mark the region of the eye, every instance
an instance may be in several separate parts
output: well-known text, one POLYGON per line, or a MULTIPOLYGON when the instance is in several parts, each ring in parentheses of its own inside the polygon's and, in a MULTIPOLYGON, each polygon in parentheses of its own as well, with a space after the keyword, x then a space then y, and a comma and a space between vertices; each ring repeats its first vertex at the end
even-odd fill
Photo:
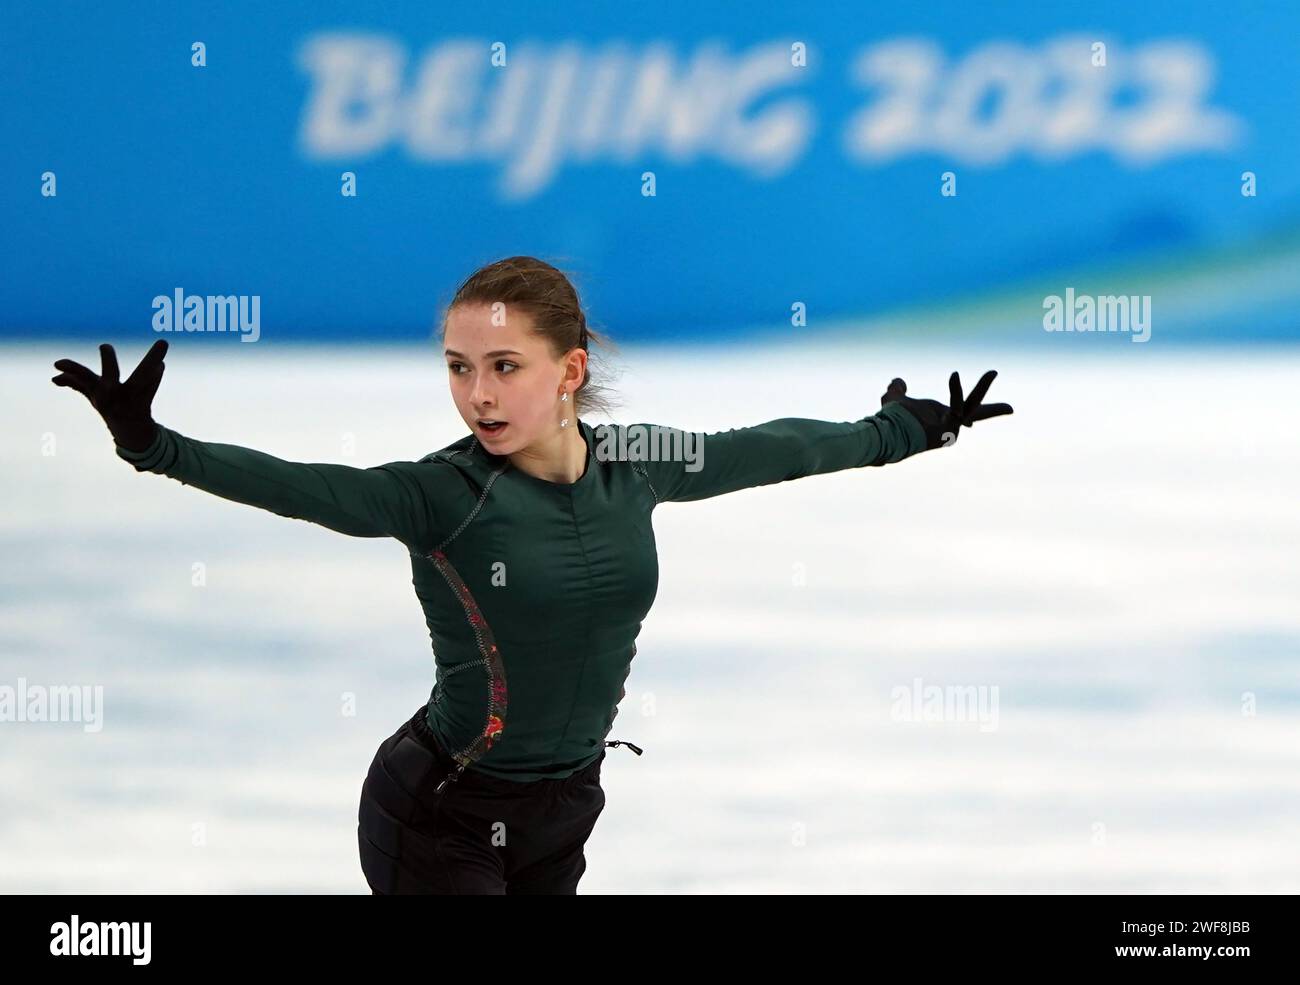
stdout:
POLYGON ((509 366, 513 368, 508 372, 512 372, 517 368, 518 370, 518 365, 506 360, 499 360, 497 364, 498 367, 505 366, 509 366))
POLYGON ((449 371, 450 369, 454 375, 459 375, 456 368, 464 365, 458 361, 454 361, 448 364, 449 371))

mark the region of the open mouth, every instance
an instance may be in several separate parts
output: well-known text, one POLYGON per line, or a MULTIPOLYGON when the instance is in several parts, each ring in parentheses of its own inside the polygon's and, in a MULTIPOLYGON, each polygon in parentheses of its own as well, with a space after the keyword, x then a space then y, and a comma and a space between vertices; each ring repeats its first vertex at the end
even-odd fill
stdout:
POLYGON ((481 419, 476 423, 480 433, 486 436, 496 436, 500 435, 507 425, 507 422, 499 421, 495 421, 491 419, 481 419))

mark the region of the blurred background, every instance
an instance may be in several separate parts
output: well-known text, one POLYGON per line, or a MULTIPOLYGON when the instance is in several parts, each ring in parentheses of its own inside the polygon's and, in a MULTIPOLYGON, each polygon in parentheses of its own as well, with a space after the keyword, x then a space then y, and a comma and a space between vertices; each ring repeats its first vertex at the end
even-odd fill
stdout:
POLYGON ((158 336, 172 344, 154 417, 180 433, 304 461, 371 465, 418 458, 463 437, 434 334, 442 304, 477 266, 513 254, 537 255, 571 273, 595 326, 619 343, 604 366, 622 401, 617 417, 712 432, 788 416, 850 421, 875 412, 887 381, 902 375, 912 395, 945 398, 948 373, 1001 372, 989 395, 1017 411, 965 433, 950 452, 656 509, 661 578, 613 734, 646 750, 611 749, 602 772, 609 803, 588 845, 583 893, 1300 892, 1300 520, 1297 516, 1300 301, 1300 14, 1292 4, 934 4, 922 11, 840 4, 497 5, 482 11, 414 3, 262 5, 40 5, 2 14, 0 407, 4 407, 0 595, 0 892, 367 892, 356 850, 357 798, 375 748, 429 697, 434 661, 401 544, 352 538, 219 499, 125 464, 85 399, 48 381, 63 356, 99 369, 97 343, 113 342, 126 372, 158 336), (99 696, 87 721, 23 721, 24 696, 64 687, 99 696))

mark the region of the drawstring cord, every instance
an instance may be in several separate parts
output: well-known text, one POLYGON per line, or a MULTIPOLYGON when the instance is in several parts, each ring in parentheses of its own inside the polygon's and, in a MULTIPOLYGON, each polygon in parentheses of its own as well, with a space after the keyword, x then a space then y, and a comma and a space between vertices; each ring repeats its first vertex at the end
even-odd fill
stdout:
POLYGON ((459 780, 461 773, 465 770, 465 765, 461 762, 453 772, 448 774, 438 785, 435 790, 435 793, 441 793, 446 786, 451 782, 459 780))
POLYGON ((639 756, 643 753, 642 749, 629 741, 625 740, 611 740, 605 742, 605 746, 609 747, 611 746, 616 747, 621 745, 625 745, 632 750, 639 756))
MULTIPOLYGON (((459 764, 455 770, 447 775, 436 787, 435 793, 442 793, 449 783, 458 781, 465 768, 465 764, 459 764)), ((604 742, 606 747, 616 747, 625 745, 639 756, 643 754, 643 750, 628 740, 612 740, 604 742)))

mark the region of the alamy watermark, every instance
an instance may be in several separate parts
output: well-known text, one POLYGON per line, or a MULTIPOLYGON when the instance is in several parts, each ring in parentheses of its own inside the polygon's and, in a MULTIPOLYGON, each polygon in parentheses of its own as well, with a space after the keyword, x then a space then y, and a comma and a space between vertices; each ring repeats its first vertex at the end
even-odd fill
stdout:
POLYGON ((1048 332, 1132 332, 1131 342, 1145 342, 1149 340, 1151 329, 1151 295, 1107 295, 1103 296, 1079 295, 1071 287, 1066 289, 1065 297, 1050 295, 1044 299, 1043 329, 1048 332))
POLYGON ((51 925, 49 951, 52 956, 114 956, 131 957, 133 965, 149 965, 151 958, 151 921, 118 922, 102 921, 81 922, 78 914, 73 913, 68 922, 58 921, 51 925))
POLYGON ((977 721, 981 732, 994 732, 998 725, 999 689, 997 685, 944 685, 924 684, 922 678, 917 677, 908 685, 895 686, 891 690, 891 718, 896 721, 917 722, 958 722, 977 721))
POLYGON ((260 295, 218 296, 185 295, 183 288, 176 288, 171 296, 161 295, 154 297, 152 303, 155 312, 151 322, 156 332, 240 332, 243 342, 256 342, 260 337, 260 295))
POLYGON ((85 732, 100 732, 103 726, 103 685, 29 685, 26 678, 18 677, 17 686, 0 685, 0 722, 81 722, 85 732))
POLYGON ((686 463, 685 472, 699 472, 703 467, 704 435, 659 425, 641 425, 613 426, 601 424, 593 428, 597 442, 594 452, 598 461, 680 461, 686 463))

